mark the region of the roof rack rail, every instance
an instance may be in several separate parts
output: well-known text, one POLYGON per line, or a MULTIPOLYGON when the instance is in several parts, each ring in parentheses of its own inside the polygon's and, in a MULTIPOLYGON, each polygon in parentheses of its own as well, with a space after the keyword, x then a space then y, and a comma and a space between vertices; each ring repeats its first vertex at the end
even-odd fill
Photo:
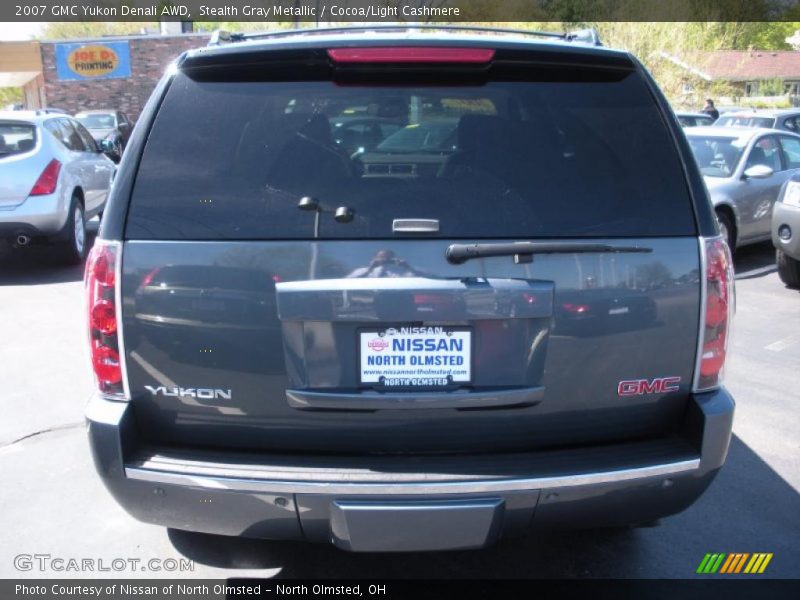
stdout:
POLYGON ((429 24, 420 24, 363 25, 294 29, 246 33, 232 33, 224 30, 218 29, 213 32, 207 46, 217 46, 222 44, 249 40, 336 33, 379 32, 390 31, 444 31, 512 34, 552 38, 570 42, 584 43, 597 46, 602 46, 598 32, 595 28, 591 28, 562 33, 522 29, 459 25, 437 25, 429 24))

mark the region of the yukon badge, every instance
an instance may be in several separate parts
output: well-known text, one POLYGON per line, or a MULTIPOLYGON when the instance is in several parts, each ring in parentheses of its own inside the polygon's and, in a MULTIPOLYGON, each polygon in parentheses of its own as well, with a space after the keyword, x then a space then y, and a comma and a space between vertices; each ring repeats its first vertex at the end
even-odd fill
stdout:
POLYGON ((674 376, 670 377, 656 378, 652 380, 643 379, 635 380, 624 380, 619 382, 618 387, 618 396, 631 396, 678 391, 681 377, 674 376))
POLYGON ((171 387, 161 386, 155 387, 147 385, 144 387, 153 395, 160 395, 170 397, 185 397, 203 400, 217 399, 232 400, 232 390, 228 389, 196 388, 171 387))

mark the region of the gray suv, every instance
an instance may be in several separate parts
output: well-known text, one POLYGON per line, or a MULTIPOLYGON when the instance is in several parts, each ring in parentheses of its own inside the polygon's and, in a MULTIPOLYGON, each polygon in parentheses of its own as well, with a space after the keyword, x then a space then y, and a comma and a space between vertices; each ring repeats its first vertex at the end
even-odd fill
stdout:
POLYGON ((136 519, 173 528, 237 536, 327 542, 351 551, 408 551, 476 548, 545 527, 637 526, 686 509, 701 495, 725 462, 735 403, 720 383, 734 301, 731 262, 698 168, 676 118, 647 72, 632 55, 562 36, 418 30, 405 28, 226 37, 230 43, 184 53, 156 89, 128 145, 86 272, 92 362, 98 389, 87 408, 88 432, 98 473, 117 501, 136 519), (365 127, 339 135, 336 124, 358 117, 365 127))

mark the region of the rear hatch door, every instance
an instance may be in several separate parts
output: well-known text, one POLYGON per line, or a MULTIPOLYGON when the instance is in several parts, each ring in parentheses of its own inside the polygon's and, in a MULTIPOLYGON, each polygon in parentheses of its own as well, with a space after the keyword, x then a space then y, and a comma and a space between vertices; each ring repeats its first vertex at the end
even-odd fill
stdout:
POLYGON ((312 452, 494 452, 645 437, 671 429, 683 415, 693 371, 699 314, 698 247, 691 205, 676 146, 641 75, 619 55, 609 54, 606 62, 500 50, 482 64, 368 65, 335 63, 320 49, 308 58, 305 69, 185 66, 168 89, 144 150, 128 218, 123 263, 123 314, 127 369, 136 413, 146 435, 161 443, 312 452), (362 120, 342 134, 336 126, 357 115, 362 120))

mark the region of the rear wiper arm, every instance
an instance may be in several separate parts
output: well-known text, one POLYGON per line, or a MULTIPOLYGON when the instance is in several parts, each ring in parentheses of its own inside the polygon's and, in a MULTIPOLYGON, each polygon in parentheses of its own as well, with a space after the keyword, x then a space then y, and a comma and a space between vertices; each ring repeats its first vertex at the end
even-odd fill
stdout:
POLYGON ((636 246, 626 246, 587 242, 555 241, 540 242, 485 243, 467 244, 451 244, 447 249, 445 254, 448 261, 454 264, 461 264, 473 258, 478 258, 504 256, 513 256, 516 263, 531 263, 534 255, 539 254, 603 253, 647 253, 652 252, 652 248, 636 246))

